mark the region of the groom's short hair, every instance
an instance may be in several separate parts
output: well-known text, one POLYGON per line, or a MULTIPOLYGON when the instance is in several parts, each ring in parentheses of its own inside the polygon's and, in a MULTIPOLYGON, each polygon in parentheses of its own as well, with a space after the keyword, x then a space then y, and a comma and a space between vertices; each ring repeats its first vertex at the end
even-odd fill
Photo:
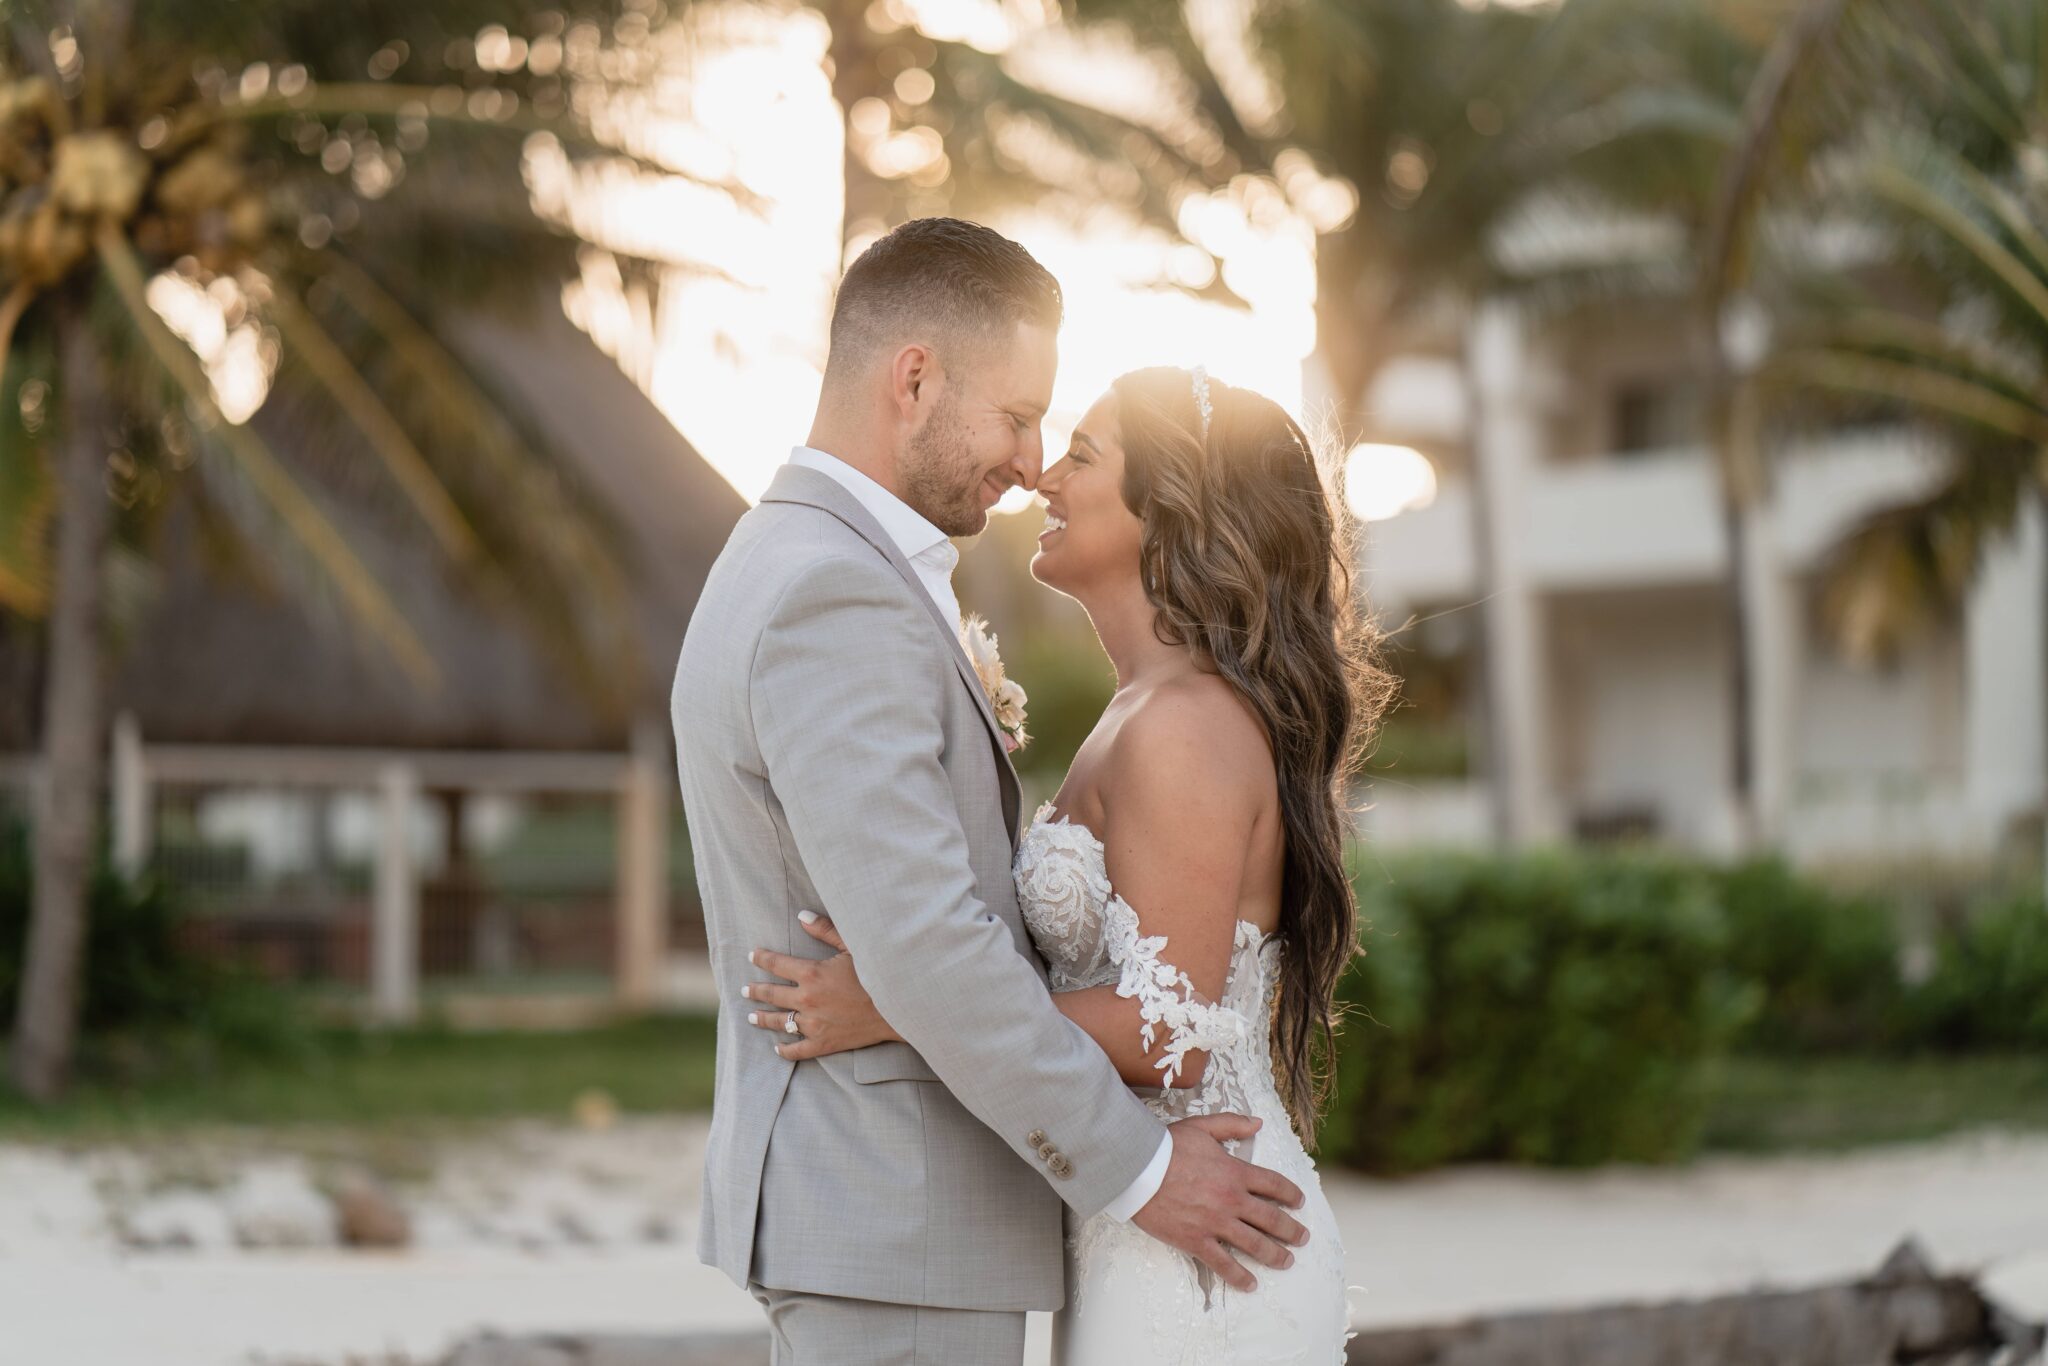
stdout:
POLYGON ((1019 244, 980 224, 948 217, 927 217, 906 221, 869 246, 846 272, 837 292, 831 325, 827 375, 848 375, 864 366, 879 352, 917 341, 969 351, 1012 334, 1018 323, 1027 321, 1058 329, 1064 303, 1058 281, 1019 244))

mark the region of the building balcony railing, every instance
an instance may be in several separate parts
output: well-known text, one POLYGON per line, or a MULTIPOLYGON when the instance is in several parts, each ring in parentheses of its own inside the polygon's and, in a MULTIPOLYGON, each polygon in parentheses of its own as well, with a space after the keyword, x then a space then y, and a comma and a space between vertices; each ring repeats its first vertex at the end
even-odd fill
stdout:
MULTIPOLYGON (((1796 863, 1812 865, 1872 859, 1950 861, 1987 859, 1995 855, 2001 834, 1997 820, 1972 802, 1964 784, 1947 778, 1908 784, 1874 778, 1805 782, 1781 815, 1776 845, 1796 863)), ((1491 799, 1484 779, 1445 778, 1371 783, 1357 824, 1359 839, 1377 850, 1489 847, 1493 841, 1491 799)), ((1664 807, 1652 798, 1646 800, 1647 825, 1633 833, 1709 856, 1727 853, 1726 817, 1732 812, 1732 796, 1723 789, 1702 799, 1705 788, 1689 794, 1693 800, 1664 807)), ((1569 795, 1555 799, 1568 818, 1565 836, 1583 813, 1569 795)))
MULTIPOLYGON (((1525 493, 1508 526, 1497 528, 1505 565, 1518 566, 1526 586, 1542 592, 1706 583, 1725 575, 1727 555, 1717 471, 1709 452, 1698 447, 1547 464, 1511 473, 1525 493)), ((1786 448, 1773 463, 1774 487, 1761 523, 1777 547, 1779 563, 1794 573, 1812 566, 1841 534, 1871 512, 1911 498, 1930 486, 1938 471, 1934 451, 1905 432, 1889 429, 1845 432, 1786 448)), ((1473 597, 1478 592, 1470 486, 1463 480, 1446 481, 1432 505, 1371 526, 1363 555, 1370 589, 1382 602, 1411 604, 1473 597)))

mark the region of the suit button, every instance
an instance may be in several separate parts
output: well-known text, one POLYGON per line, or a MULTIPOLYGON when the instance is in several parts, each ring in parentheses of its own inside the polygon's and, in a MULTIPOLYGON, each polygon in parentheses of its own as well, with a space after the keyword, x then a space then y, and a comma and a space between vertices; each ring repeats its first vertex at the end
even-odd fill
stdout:
POLYGON ((1048 1167, 1056 1177, 1065 1178, 1070 1175, 1072 1168, 1070 1162, 1061 1154, 1055 1152, 1048 1162, 1048 1167))
POLYGON ((1027 1135, 1026 1144, 1035 1149, 1039 1148, 1046 1144, 1047 1138, 1043 1130, 1034 1129, 1027 1135))
POLYGON ((1037 1149, 1037 1154, 1041 1161, 1050 1162, 1059 1156, 1057 1149, 1048 1142, 1040 1144, 1037 1149))

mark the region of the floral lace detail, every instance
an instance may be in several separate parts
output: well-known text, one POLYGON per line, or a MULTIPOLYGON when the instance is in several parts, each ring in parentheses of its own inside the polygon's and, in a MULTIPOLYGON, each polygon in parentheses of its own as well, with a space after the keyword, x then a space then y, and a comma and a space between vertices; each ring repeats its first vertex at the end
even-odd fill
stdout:
POLYGON ((1161 958, 1168 936, 1142 936, 1137 914, 1122 897, 1111 894, 1103 912, 1103 934, 1111 961, 1120 967, 1117 995, 1138 1001, 1142 1023, 1140 1037, 1148 1053, 1155 1047, 1157 1027, 1164 1025, 1168 1032, 1164 1055, 1154 1066, 1161 1071, 1163 1086, 1175 1086, 1189 1050, 1216 1051, 1243 1043, 1251 1031, 1248 1020, 1232 1008, 1202 1000, 1186 973, 1161 958))
POLYGON ((1019 903, 1034 941, 1047 960, 1055 992, 1115 983, 1120 975, 1110 960, 1100 909, 1112 894, 1106 868, 1097 853, 1101 847, 1087 827, 1048 819, 1053 803, 1040 805, 1028 834, 1029 856, 1021 849, 1014 869, 1019 903))
POLYGON ((1052 803, 1041 805, 1019 846, 1015 867, 1020 909, 1058 992, 1107 985, 1138 1002, 1148 1051, 1164 1029, 1167 1055, 1157 1064, 1167 1086, 1132 1088, 1147 1107, 1168 1124, 1191 1115, 1230 1112, 1262 1119, 1260 1134, 1230 1149, 1289 1177, 1310 1197, 1297 1217, 1310 1227, 1311 1240, 1287 1272, 1263 1272, 1258 1291, 1243 1295, 1214 1280, 1207 1268, 1127 1223, 1099 1214, 1069 1229, 1070 1300, 1055 1322, 1056 1358, 1065 1366, 1137 1366, 1141 1364, 1343 1362, 1347 1320, 1342 1242, 1313 1165, 1292 1129, 1275 1085, 1266 1027, 1281 945, 1248 922, 1238 921, 1223 998, 1208 1002, 1166 957, 1167 936, 1143 935, 1136 912, 1110 885, 1103 846, 1087 827, 1052 815, 1052 803), (1197 1086, 1176 1087, 1187 1052, 1206 1051, 1209 1058, 1197 1086))

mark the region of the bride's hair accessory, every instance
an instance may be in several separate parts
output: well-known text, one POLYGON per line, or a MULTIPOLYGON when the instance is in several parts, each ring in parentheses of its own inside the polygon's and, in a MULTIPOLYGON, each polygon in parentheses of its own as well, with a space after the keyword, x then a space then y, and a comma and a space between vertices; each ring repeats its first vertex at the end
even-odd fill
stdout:
POLYGON ((1193 392, 1201 420, 1200 434, 1203 441, 1207 442, 1213 410, 1208 379, 1205 367, 1198 365, 1193 368, 1191 376, 1193 392))

